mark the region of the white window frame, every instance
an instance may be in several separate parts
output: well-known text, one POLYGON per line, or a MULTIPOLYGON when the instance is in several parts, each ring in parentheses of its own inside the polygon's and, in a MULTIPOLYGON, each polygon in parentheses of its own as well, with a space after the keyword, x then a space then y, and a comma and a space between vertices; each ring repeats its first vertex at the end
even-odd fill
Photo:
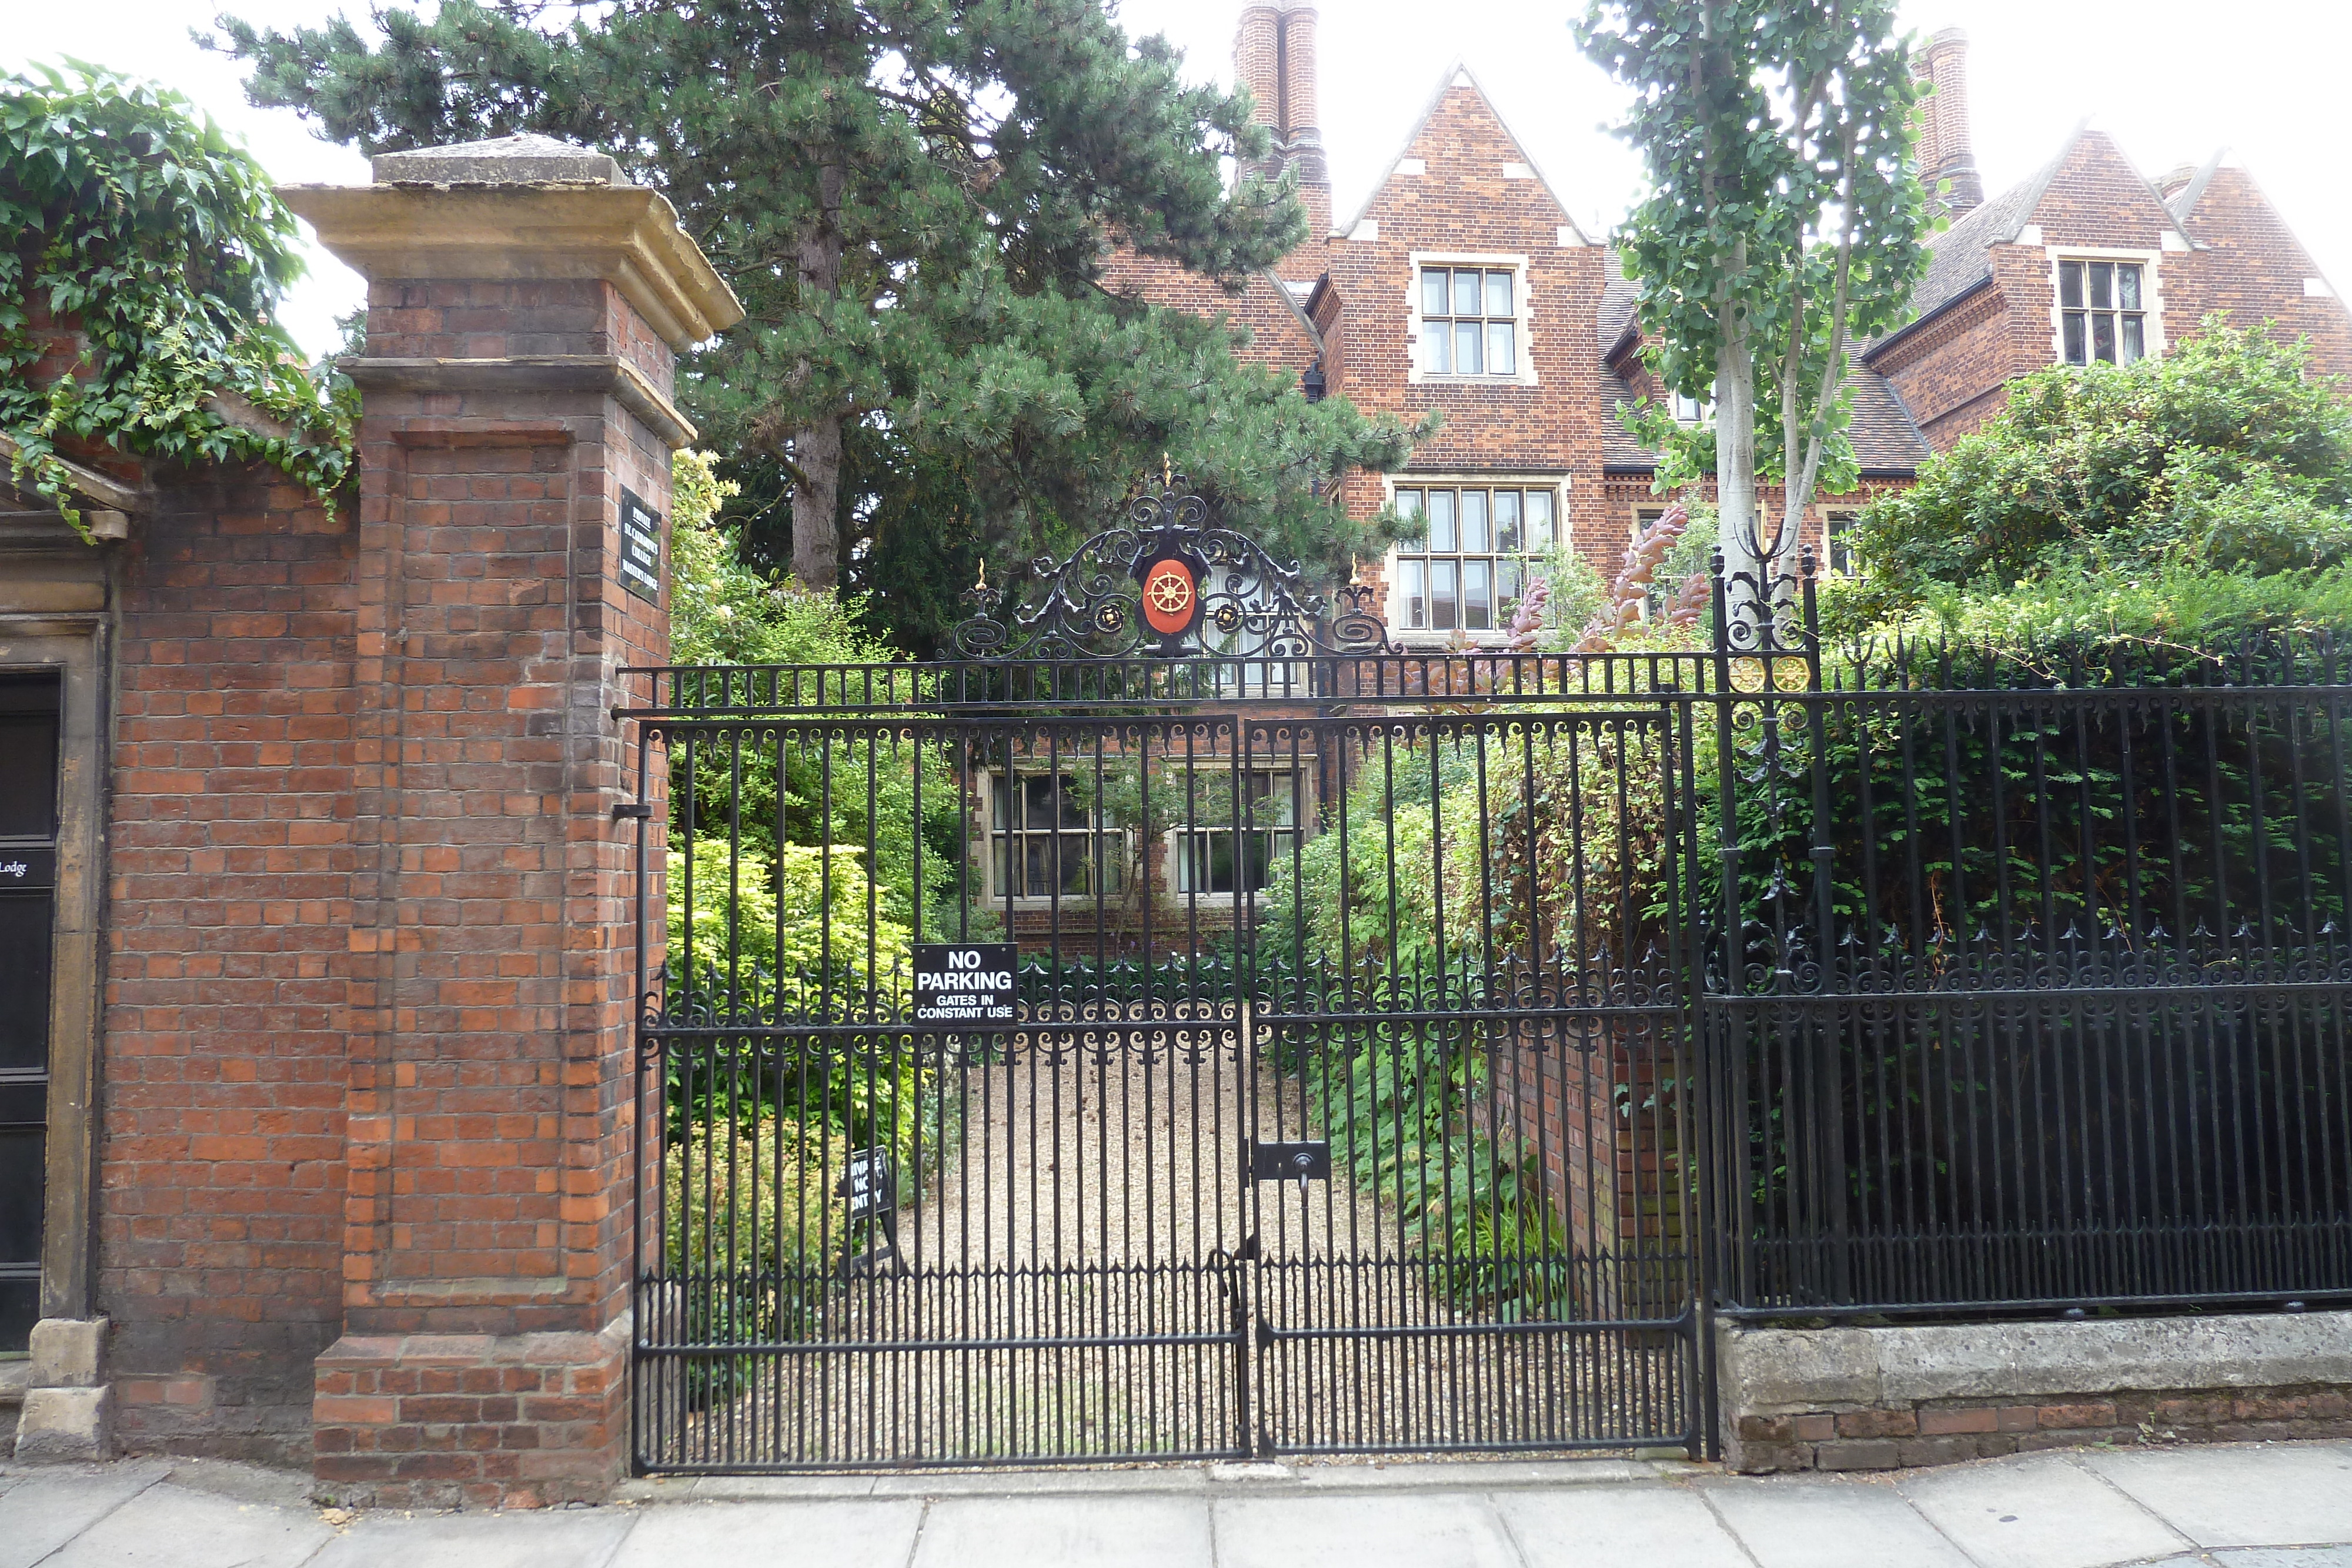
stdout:
POLYGON ((1822 508, 1821 568, 1824 576, 1845 577, 1853 575, 1850 544, 1844 547, 1845 560, 1838 559, 1842 549, 1837 541, 1842 534, 1850 534, 1852 525, 1858 520, 1864 508, 1860 506, 1843 505, 1822 508), (1846 529, 1839 529, 1834 526, 1842 517, 1846 524, 1846 529))
MULTIPOLYGON (((995 852, 1001 829, 996 815, 996 782, 1009 772, 1013 779, 1044 776, 1050 771, 1040 760, 1039 766, 978 769, 984 885, 989 904, 1015 913, 1127 908, 1154 869, 1149 859, 1139 868, 1134 858, 1135 831, 1120 827, 1016 830, 1015 833, 1087 835, 1090 841, 1113 845, 1122 857, 1122 887, 1115 894, 1013 894, 1008 904, 1002 880, 1006 869, 995 852)), ((1244 757, 1239 762, 1245 770, 1279 775, 1292 772, 1297 779, 1297 814, 1294 823, 1241 831, 1293 832, 1302 844, 1316 837, 1318 811, 1317 753, 1303 748, 1294 760, 1290 755, 1244 757)), ((1151 836, 1165 879, 1165 895, 1182 904, 1227 908, 1237 904, 1238 894, 1203 891, 1195 895, 1179 886, 1181 869, 1179 841, 1190 829, 1178 823, 1159 828, 1151 836)), ((1235 759, 1229 754, 1195 755, 1189 760, 1197 790, 1228 790, 1235 759)), ((1155 774, 1181 770, 1186 765, 1181 756, 1154 755, 1155 774)), ((1231 824, 1197 830, 1207 834, 1234 831, 1231 824)), ((1079 771, 1066 762, 1061 770, 1066 777, 1079 771)), ((1264 891, 1253 892, 1252 900, 1262 903, 1264 891)))
MULTIPOLYGON (((1294 761, 1287 753, 1274 757, 1223 755, 1193 760, 1195 780, 1217 779, 1214 787, 1230 792, 1230 778, 1237 763, 1244 771, 1292 776, 1296 781, 1296 812, 1291 823, 1240 828, 1231 824, 1194 830, 1173 824, 1157 836, 1166 872, 1166 894, 1181 905, 1237 906, 1242 894, 1238 892, 1219 893, 1204 889, 1196 894, 1183 887, 1181 838, 1190 831, 1206 835, 1240 832, 1290 834, 1302 846, 1313 839, 1318 816, 1317 756, 1303 748, 1294 761)), ((1281 855, 1269 852, 1269 882, 1285 862, 1281 855)), ((1249 894, 1254 907, 1263 904, 1266 890, 1257 889, 1249 894)))
MULTIPOLYGON (((2044 248, 2048 259, 2047 278, 2051 297, 2052 364, 2068 366, 2064 350, 2063 321, 2065 308, 2061 301, 2059 266, 2063 262, 2124 262, 2140 265, 2143 271, 2144 359, 2162 358, 2167 350, 2160 263, 2161 249, 2130 249, 2074 246, 2052 246, 2044 248)), ((2089 362, 2101 363, 2094 357, 2089 362)))
MULTIPOLYGON (((1549 490, 1554 495, 1553 549, 1569 548, 1574 538, 1571 507, 1572 476, 1567 474, 1443 473, 1410 471, 1383 476, 1383 505, 1394 507, 1398 491, 1456 488, 1549 490)), ((1391 638, 1408 646, 1442 647, 1461 629, 1415 629, 1403 625, 1402 549, 1392 545, 1383 564, 1388 610, 1386 620, 1391 638)), ((1482 631, 1461 630, 1461 634, 1477 647, 1498 644, 1508 636, 1507 622, 1482 631)), ((1551 552, 1522 552, 1521 560, 1536 563, 1551 552)), ((1504 551, 1483 552, 1499 557, 1504 551)))
MULTIPOLYGON (((998 821, 998 781, 1048 776, 1056 770, 1040 758, 1034 767, 990 768, 978 770, 982 853, 988 902, 1000 909, 1007 906, 1007 893, 1003 882, 1013 872, 1011 854, 1001 862, 995 851, 1000 835, 1011 842, 1021 836, 1086 835, 1090 844, 1112 843, 1123 859, 1122 877, 1132 872, 1132 831, 1119 827, 1024 828, 998 821)), ((1131 886, 1124 884, 1118 893, 1107 895, 1093 892, 1045 894, 1013 894, 1008 905, 1016 912, 1061 908, 1092 909, 1099 901, 1116 908, 1131 897, 1131 886)), ((1058 770, 1066 779, 1085 770, 1066 758, 1058 770)), ((1005 794, 1009 804, 1015 791, 1008 789, 1005 794)))
POLYGON ((1532 321, 1528 254, 1416 251, 1410 253, 1406 289, 1408 384, 1474 387, 1538 386, 1532 321), (1513 271, 1516 372, 1510 374, 1432 374, 1423 370, 1423 350, 1422 273, 1425 266, 1513 271))

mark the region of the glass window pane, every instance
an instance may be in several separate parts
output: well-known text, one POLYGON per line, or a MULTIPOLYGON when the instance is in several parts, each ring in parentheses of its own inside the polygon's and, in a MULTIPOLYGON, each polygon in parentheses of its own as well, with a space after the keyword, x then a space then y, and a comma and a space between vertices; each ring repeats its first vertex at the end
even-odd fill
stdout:
POLYGON ((1495 562, 1496 607, 1496 625, 1507 626, 1518 606, 1524 580, 1523 563, 1510 559, 1501 559, 1495 562))
POLYGON ((2094 308, 2111 308, 2113 305, 2113 288, 2114 265, 2110 263, 2095 263, 2088 266, 2089 304, 2094 308))
POLYGON ((2141 268, 2137 265, 2119 265, 2116 269, 2119 307, 2126 309, 2137 309, 2141 308, 2140 286, 2141 282, 2141 268))
POLYGON ((2116 319, 2112 314, 2094 313, 2091 318, 2093 332, 2093 351, 2095 358, 2103 362, 2115 363, 2116 356, 2116 349, 2115 329, 2116 319))
POLYGON ((1483 490, 1465 490, 1461 492, 1459 511, 1461 548, 1465 552, 1486 552, 1491 549, 1489 527, 1488 493, 1483 490))
POLYGON ((1433 490, 1428 493, 1429 519, 1428 549, 1435 553, 1449 553, 1457 549, 1455 524, 1455 492, 1449 490, 1433 490))
POLYGON ((1423 327, 1422 338, 1425 372, 1434 374, 1451 374, 1452 361, 1450 350, 1452 339, 1450 325, 1441 320, 1423 327))
POLYGON ((1528 492, 1526 497, 1526 549, 1531 553, 1542 553, 1554 547, 1554 493, 1545 490, 1528 492))
POLYGON ((1461 321, 1454 325, 1454 374, 1483 374, 1483 356, 1481 350, 1482 325, 1475 321, 1461 321))
POLYGON ((2122 348, 2121 363, 2133 364, 2144 357, 2144 319, 2137 315, 2122 317, 2122 348))
POLYGON ((1453 296, 1454 314, 1464 316, 1475 316, 1480 313, 1482 290, 1481 274, 1474 269, 1454 272, 1453 296))
POLYGON ((2064 359, 2067 363, 2080 365, 2087 362, 2085 341, 2085 317, 2080 312, 2069 312, 2063 317, 2063 329, 2064 359))
POLYGON ((1448 314, 1449 290, 1449 275, 1445 270, 1433 268, 1423 271, 1423 314, 1426 317, 1441 317, 1448 314))
POLYGON ((1515 373, 1515 323, 1508 321, 1496 321, 1486 324, 1487 373, 1499 374, 1515 373))
POLYGON ((1506 317, 1513 314, 1512 295, 1512 274, 1507 271, 1489 271, 1485 277, 1485 314, 1490 317, 1506 317))
MULTIPOLYGON (((0 1068, 42 1072, 47 1071, 51 991, 53 894, 46 892, 0 894, 0 1068)), ((0 1252, 0 1262, 14 1260, 0 1252)))
MULTIPOLYGON (((1399 489, 1395 495, 1395 508, 1401 517, 1407 519, 1419 518, 1423 514, 1423 493, 1418 489, 1399 489)), ((1425 538, 1420 541, 1400 541, 1398 548, 1401 553, 1412 554, 1426 551, 1427 544, 1425 538)))
POLYGON ((1483 560, 1465 560, 1463 564, 1464 629, 1471 630, 1490 630, 1493 626, 1493 589, 1491 562, 1483 560))
POLYGON ((1452 561, 1433 561, 1430 563, 1432 612, 1431 628, 1436 630, 1454 630, 1458 623, 1458 591, 1457 564, 1452 561))
POLYGON ((1521 493, 1513 489, 1494 492, 1493 502, 1496 549, 1516 554, 1524 549, 1520 521, 1521 512, 1521 493))
POLYGON ((45 839, 54 831, 58 789, 58 719, 54 710, 44 712, 0 712, 0 833, 45 839))
POLYGON ((2060 265, 2060 301, 2063 307, 2080 308, 2083 305, 2083 264, 2076 262, 2064 262, 2060 265))
POLYGON ((1401 589, 1404 596, 1404 612, 1403 625, 1410 629, 1426 629, 1428 612, 1426 585, 1427 562, 1418 559, 1401 562, 1401 589))

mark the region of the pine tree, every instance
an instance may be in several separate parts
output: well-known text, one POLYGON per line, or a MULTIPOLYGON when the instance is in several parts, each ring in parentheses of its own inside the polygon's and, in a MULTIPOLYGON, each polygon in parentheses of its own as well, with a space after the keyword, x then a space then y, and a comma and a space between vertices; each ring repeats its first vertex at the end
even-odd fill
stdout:
POLYGON ((746 304, 748 320, 681 366, 680 401, 742 488, 748 549, 813 587, 834 587, 845 566, 893 632, 914 647, 936 643, 982 558, 999 565, 1066 547, 1101 524, 1139 474, 1172 461, 1234 520, 1330 581, 1387 541, 1382 526, 1351 522, 1334 503, 1337 478, 1352 466, 1400 466, 1413 433, 1334 399, 1309 405, 1288 378, 1237 361, 1225 327, 1107 293, 1100 274, 1109 235, 1238 287, 1300 239, 1305 218, 1288 186, 1247 178, 1228 191, 1219 162, 1265 155, 1245 97, 1182 83, 1178 54, 1157 37, 1131 45, 1097 0, 625 0, 593 10, 531 0, 445 0, 434 17, 385 11, 373 44, 346 20, 279 33, 224 17, 225 47, 251 62, 250 98, 311 116, 327 136, 373 152, 533 131, 598 147, 665 194, 746 304))

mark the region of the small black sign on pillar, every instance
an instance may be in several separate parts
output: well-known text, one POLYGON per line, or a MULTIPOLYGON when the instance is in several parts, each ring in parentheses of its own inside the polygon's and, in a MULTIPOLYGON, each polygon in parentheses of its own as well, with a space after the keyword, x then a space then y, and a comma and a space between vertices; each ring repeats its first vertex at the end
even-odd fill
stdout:
POLYGON ((648 602, 659 602, 663 576, 663 518, 638 496, 625 487, 620 493, 619 546, 616 565, 619 580, 626 591, 648 602))
POLYGON ((1010 1025, 1015 1020, 1016 944, 1000 943, 919 944, 914 949, 914 1011, 917 1023, 960 1025, 967 1028, 1010 1025))

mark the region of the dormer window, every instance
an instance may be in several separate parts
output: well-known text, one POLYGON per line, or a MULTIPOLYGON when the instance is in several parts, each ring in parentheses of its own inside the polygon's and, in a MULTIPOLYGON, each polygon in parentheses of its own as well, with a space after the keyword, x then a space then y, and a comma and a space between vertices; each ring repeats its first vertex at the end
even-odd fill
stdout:
POLYGON ((2129 365, 2146 357, 2147 338, 2143 267, 2138 261, 2060 260, 2058 286, 2062 348, 2064 362, 2076 366, 2095 362, 2129 365))
POLYGON ((1421 270, 1421 312, 1420 337, 1423 368, 1427 374, 1459 377, 1518 375, 1517 277, 1513 270, 1490 267, 1424 266, 1421 270))

